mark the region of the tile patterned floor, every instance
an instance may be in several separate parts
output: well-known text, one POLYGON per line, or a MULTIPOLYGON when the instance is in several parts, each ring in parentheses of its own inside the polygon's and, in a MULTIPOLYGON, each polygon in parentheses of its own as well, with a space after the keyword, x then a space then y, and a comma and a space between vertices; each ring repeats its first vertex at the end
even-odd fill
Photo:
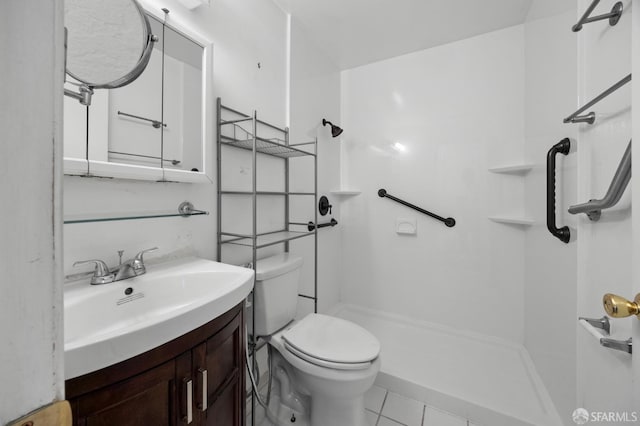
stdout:
POLYGON ((445 412, 429 406, 423 403, 392 392, 378 386, 373 386, 365 396, 366 417, 371 426, 478 426, 461 417, 445 412))
MULTIPOLYGON (((370 426, 479 426, 463 418, 429 406, 419 401, 414 400, 374 385, 365 395, 366 418, 370 426)), ((250 404, 247 408, 247 425, 250 425, 250 404)), ((261 412, 260 419, 260 424, 265 416, 261 412)))

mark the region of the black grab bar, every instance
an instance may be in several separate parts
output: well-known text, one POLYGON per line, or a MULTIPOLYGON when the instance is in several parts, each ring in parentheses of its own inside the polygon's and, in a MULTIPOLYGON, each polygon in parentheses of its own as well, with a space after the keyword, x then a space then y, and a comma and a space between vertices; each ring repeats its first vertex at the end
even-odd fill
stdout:
POLYGON ((564 155, 568 154, 570 150, 570 142, 569 138, 564 138, 549 149, 547 156, 547 227, 551 234, 565 243, 568 243, 570 239, 570 230, 567 225, 557 229, 556 222, 556 202, 555 198, 556 192, 556 156, 559 152, 564 155))
POLYGON ((416 210, 442 222, 448 227, 453 227, 456 223, 455 219, 450 217, 448 218, 444 218, 414 205, 405 201, 388 194, 385 189, 379 189, 378 192, 379 197, 383 198, 385 197, 416 210))
POLYGON ((309 221, 307 226, 309 231, 313 231, 317 226, 318 229, 331 226, 332 227, 337 225, 338 223, 336 219, 332 218, 330 222, 325 223, 316 225, 311 221, 309 221))

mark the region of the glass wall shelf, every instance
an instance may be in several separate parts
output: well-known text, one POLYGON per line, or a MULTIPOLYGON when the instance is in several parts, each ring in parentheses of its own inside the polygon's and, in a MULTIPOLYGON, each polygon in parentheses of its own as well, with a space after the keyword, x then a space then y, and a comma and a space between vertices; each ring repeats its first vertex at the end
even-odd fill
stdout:
POLYGON ((64 224, 73 224, 99 222, 146 219, 172 217, 186 217, 202 215, 209 215, 209 212, 195 209, 191 203, 186 201, 181 203, 177 211, 152 212, 130 213, 111 213, 96 217, 96 214, 73 215, 65 216, 64 220, 64 224))

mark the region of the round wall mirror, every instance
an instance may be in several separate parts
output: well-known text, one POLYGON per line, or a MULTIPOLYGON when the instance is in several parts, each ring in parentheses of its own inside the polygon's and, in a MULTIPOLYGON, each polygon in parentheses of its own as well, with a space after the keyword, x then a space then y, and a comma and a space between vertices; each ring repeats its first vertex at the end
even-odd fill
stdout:
POLYGON ((114 88, 124 86, 135 80, 143 71, 148 63, 156 39, 151 33, 149 21, 143 10, 136 0, 65 0, 65 26, 67 30, 66 72, 81 84, 80 94, 71 94, 66 89, 64 93, 77 98, 83 103, 84 93, 95 88, 114 88))

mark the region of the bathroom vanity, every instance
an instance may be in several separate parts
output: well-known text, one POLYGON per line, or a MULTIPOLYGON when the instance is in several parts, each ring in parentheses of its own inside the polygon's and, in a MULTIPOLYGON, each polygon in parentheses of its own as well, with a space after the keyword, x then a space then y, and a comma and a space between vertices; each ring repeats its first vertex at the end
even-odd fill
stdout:
POLYGON ((241 425, 244 418, 244 406, 245 378, 244 373, 244 327, 243 306, 242 302, 229 311, 200 327, 156 348, 111 366, 66 381, 66 397, 71 403, 74 425, 108 425, 129 426, 152 425, 156 426, 189 424, 194 425, 241 425))
POLYGON ((147 272, 139 276, 102 285, 89 285, 85 280, 68 284, 65 290, 65 351, 66 397, 71 404, 74 425, 134 426, 205 425, 241 425, 244 414, 245 370, 244 300, 252 289, 254 273, 248 269, 199 258, 184 258, 146 267, 147 272))

